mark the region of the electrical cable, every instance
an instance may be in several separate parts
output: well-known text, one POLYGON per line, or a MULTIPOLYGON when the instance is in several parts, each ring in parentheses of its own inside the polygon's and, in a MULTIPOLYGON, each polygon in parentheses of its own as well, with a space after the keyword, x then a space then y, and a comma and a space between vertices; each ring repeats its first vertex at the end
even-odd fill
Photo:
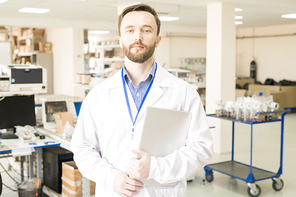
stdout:
MULTIPOLYGON (((4 100, 5 96, 4 97, 3 95, 1 99, 0 97, 0 101, 4 100)), ((0 96, 1 97, 1 94, 0 96)))
MULTIPOLYGON (((20 176, 21 176, 21 172, 20 174, 17 170, 15 170, 12 165, 12 171, 16 174, 20 176)), ((8 159, 9 158, 6 158, 8 162, 9 162, 8 159)), ((28 177, 26 176, 24 175, 24 177, 28 177)), ((16 163, 15 160, 14 163, 16 163)))
POLYGON ((9 177, 14 181, 16 182, 14 183, 18 183, 8 172, 4 167, 1 162, 0 164, 9 177))
POLYGON ((5 187, 15 192, 17 192, 17 190, 13 189, 5 184, 3 183, 2 183, 5 187))

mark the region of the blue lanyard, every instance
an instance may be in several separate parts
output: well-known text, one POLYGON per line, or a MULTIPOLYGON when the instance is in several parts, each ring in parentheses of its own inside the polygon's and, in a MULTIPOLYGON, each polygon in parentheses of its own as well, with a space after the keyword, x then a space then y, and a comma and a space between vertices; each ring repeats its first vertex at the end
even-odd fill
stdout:
POLYGON ((122 68, 121 74, 122 80, 125 96, 126 101, 127 105, 127 106, 131 120, 133 124, 132 133, 134 132, 134 126, 136 122, 138 116, 144 102, 150 90, 154 80, 156 74, 157 66, 157 62, 156 64, 155 62, 156 66, 155 70, 154 75, 150 83, 142 100, 137 113, 134 121, 133 119, 130 106, 128 97, 126 87, 124 78, 123 73, 123 69, 125 68, 122 68))

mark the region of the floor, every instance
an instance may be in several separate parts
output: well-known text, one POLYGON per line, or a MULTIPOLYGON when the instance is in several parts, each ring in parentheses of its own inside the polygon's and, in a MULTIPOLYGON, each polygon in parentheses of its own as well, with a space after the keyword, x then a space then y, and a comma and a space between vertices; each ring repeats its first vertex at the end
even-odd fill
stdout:
MULTIPOLYGON (((283 170, 283 174, 281 177, 284 182, 284 188, 280 191, 274 191, 272 187, 272 182, 270 179, 256 182, 261 188, 261 197, 291 197, 296 196, 296 117, 296 113, 286 115, 285 122, 284 147, 283 170)), ((280 156, 280 123, 270 123, 255 125, 254 130, 253 165, 268 171, 277 172, 280 164, 279 154, 280 156)), ((199 181, 194 180, 188 184, 187 197, 205 196, 209 197, 213 196, 218 197, 231 197, 248 196, 247 190, 248 188, 245 182, 222 174, 214 171, 214 180, 210 183, 206 182, 203 184, 199 181)), ((250 126, 248 125, 237 123, 235 126, 235 151, 234 160, 248 164, 249 164, 250 148, 250 126)), ((0 166, 1 175, 4 183, 14 189, 17 187, 4 171, 2 167, 0 166)), ((231 153, 219 155, 215 154, 211 162, 214 163, 222 161, 226 161, 231 159, 231 153)), ((3 189, 2 196, 9 197, 17 197, 18 193, 7 189, 4 185, 3 189)), ((196 173, 198 178, 204 178, 204 171, 202 170, 196 173)), ((6 159, 0 159, 0 164, 1 162, 6 169, 7 167, 7 163, 6 159)), ((12 170, 8 172, 16 176, 16 172, 12 170)))

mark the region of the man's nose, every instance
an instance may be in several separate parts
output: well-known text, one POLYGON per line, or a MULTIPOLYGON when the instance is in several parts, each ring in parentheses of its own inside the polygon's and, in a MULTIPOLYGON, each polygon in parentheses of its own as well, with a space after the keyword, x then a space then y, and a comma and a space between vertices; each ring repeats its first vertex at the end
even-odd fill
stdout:
POLYGON ((137 41, 142 41, 142 32, 141 31, 137 31, 135 32, 135 36, 134 40, 137 41))

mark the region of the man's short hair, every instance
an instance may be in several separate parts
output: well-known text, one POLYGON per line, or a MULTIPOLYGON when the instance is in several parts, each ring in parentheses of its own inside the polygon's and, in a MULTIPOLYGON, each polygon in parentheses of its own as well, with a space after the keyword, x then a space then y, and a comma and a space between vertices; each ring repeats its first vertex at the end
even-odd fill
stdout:
POLYGON ((143 11, 151 13, 154 17, 157 25, 157 35, 159 35, 160 31, 160 29, 161 23, 159 19, 156 11, 150 6, 146 4, 137 4, 125 8, 120 15, 118 21, 118 27, 119 37, 121 34, 120 30, 121 24, 121 23, 125 15, 131 12, 136 11, 143 11))

